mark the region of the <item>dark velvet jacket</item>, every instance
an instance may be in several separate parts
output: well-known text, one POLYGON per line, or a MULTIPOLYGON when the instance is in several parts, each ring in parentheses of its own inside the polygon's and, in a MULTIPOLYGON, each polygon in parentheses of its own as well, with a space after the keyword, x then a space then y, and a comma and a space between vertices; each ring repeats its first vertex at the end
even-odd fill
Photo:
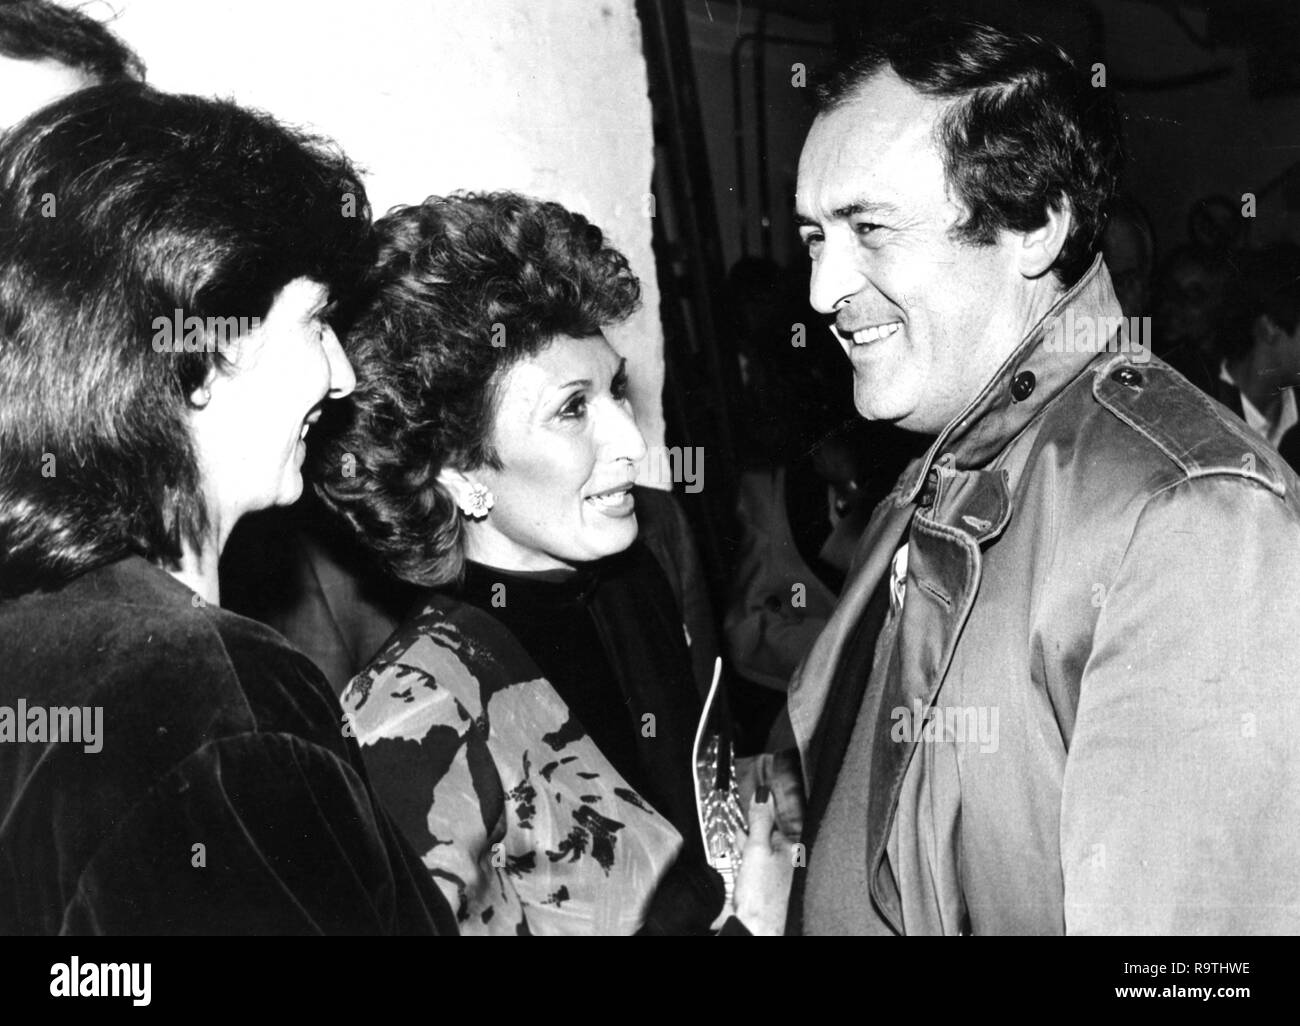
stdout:
POLYGON ((344 735, 338 703, 316 667, 267 627, 203 603, 188 588, 134 556, 88 573, 57 591, 31 594, 0 604, 0 708, 102 707, 101 749, 93 753, 78 743, 18 740, 0 745, 0 934, 425 934, 457 932, 449 909, 378 803, 354 741, 344 735))

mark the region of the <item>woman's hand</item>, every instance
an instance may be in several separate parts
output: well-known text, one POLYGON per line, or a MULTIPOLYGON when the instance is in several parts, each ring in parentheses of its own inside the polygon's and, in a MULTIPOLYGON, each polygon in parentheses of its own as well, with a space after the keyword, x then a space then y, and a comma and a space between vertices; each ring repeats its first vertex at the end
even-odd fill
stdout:
POLYGON ((793 846, 775 824, 775 803, 769 789, 761 786, 751 801, 749 812, 749 831, 745 838, 743 860, 737 879, 733 903, 735 915, 752 934, 762 936, 784 935, 789 896, 794 870, 793 846))

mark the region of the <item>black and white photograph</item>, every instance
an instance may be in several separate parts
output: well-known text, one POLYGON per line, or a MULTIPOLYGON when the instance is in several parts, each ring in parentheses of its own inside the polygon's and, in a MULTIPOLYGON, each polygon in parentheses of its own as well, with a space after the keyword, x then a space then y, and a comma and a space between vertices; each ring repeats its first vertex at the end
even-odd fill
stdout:
MULTIPOLYGON (((325 1010, 335 972, 457 973, 480 958, 372 936, 864 937, 876 987, 922 958, 885 937, 1018 937, 1015 974, 1005 949, 923 956, 940 992, 946 966, 1031 1008, 1023 977, 1082 956, 1038 937, 1096 937, 1052 1000, 1101 1009, 1204 1006, 1243 1016, 1286 985, 1276 940, 1300 933, 1300 2, 1270 0, 0 0, 0 954, 0 988, 44 1011, 186 1014, 206 1004, 174 960, 266 973, 310 959, 301 937, 348 938, 315 970, 325 1010)), ((790 944, 734 972, 779 992, 818 956, 790 944)), ((658 971, 604 943, 590 973, 612 980, 658 971)), ((681 971, 701 985, 727 961, 690 951, 681 971)))

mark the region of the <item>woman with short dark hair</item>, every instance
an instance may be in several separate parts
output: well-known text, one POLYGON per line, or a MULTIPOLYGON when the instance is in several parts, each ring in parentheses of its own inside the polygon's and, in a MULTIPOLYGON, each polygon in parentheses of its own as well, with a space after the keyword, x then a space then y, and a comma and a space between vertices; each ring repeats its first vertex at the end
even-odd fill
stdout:
POLYGON ((268 118, 225 102, 162 94, 132 83, 85 90, 44 109, 17 126, 0 144, 0 741, 0 793, 0 933, 188 933, 455 932, 447 907, 378 806, 354 743, 344 736, 338 704, 315 667, 273 631, 219 609, 217 561, 231 529, 245 513, 298 498, 306 436, 328 399, 347 395, 355 378, 327 321, 332 290, 346 286, 370 253, 369 211, 364 190, 346 158, 268 118))
POLYGON ((634 479, 647 448, 632 416, 625 365, 603 334, 635 310, 641 290, 626 261, 585 218, 562 207, 509 193, 432 197, 420 206, 396 209, 378 223, 379 256, 346 336, 360 383, 313 463, 318 491, 390 575, 434 589, 342 696, 381 795, 455 908, 462 933, 707 933, 724 906, 724 883, 707 863, 697 816, 693 745, 702 705, 670 567, 639 540, 634 479))

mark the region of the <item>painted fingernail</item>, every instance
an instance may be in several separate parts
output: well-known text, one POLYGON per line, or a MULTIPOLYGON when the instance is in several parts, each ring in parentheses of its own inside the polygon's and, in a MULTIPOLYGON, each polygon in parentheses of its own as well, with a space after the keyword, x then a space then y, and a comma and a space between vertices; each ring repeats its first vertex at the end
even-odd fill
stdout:
POLYGON ((760 785, 756 788, 755 795, 755 801, 759 804, 764 804, 770 799, 770 788, 766 785, 760 785))

